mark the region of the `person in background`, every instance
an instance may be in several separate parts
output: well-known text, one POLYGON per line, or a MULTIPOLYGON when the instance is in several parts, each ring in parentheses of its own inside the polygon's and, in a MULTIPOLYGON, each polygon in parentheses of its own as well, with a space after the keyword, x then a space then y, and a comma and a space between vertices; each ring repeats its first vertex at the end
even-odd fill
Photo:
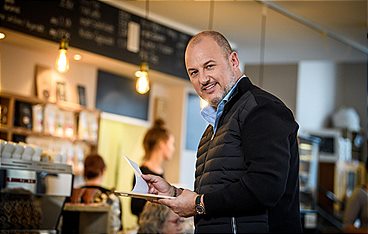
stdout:
POLYGON ((344 213, 343 220, 343 228, 345 233, 368 233, 368 167, 366 170, 365 184, 356 187, 347 202, 344 213), (354 225, 357 220, 359 221, 359 225, 357 226, 354 225))
POLYGON ((113 194, 113 190, 108 189, 102 186, 101 186, 106 168, 105 162, 101 156, 97 154, 91 154, 86 157, 84 163, 84 176, 85 184, 78 189, 74 189, 71 198, 71 203, 104 203, 108 204, 112 206, 112 223, 115 233, 119 231, 123 230, 122 219, 121 220, 122 209, 122 205, 119 198, 113 194))
MULTIPOLYGON (((161 119, 157 119, 152 126, 146 133, 143 140, 144 153, 143 162, 140 168, 143 174, 152 174, 157 176, 164 177, 164 162, 168 161, 172 158, 175 148, 174 144, 175 140, 174 136, 165 127, 165 122, 161 119)), ((132 198, 131 203, 131 212, 138 217, 142 211, 145 204, 146 204, 146 200, 136 198, 132 198)), ((133 188, 135 184, 135 177, 133 183, 133 188)))
POLYGON ((198 95, 208 103, 207 107, 202 110, 202 115, 209 124, 202 137, 198 147, 196 165, 194 191, 179 189, 171 185, 162 178, 154 175, 141 175, 150 185, 149 193, 171 196, 175 199, 159 199, 159 203, 169 206, 174 212, 183 217, 195 216, 195 233, 245 233, 268 232, 297 233, 302 232, 299 202, 299 156, 297 138, 299 126, 296 122, 292 113, 280 99, 252 84, 249 78, 241 72, 239 59, 236 51, 232 50, 228 41, 221 33, 213 31, 203 31, 191 38, 186 48, 185 57, 186 68, 191 82, 198 95))
POLYGON ((182 218, 171 210, 166 206, 149 202, 148 201, 145 205, 143 210, 140 216, 138 221, 139 227, 137 233, 157 233, 166 234, 183 233, 183 228, 184 218, 182 218))

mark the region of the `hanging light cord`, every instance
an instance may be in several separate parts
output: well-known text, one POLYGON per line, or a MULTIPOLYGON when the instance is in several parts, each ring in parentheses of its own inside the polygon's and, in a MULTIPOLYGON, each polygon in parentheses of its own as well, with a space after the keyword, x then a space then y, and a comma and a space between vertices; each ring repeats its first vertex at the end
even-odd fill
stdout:
POLYGON ((212 0, 210 2, 209 17, 209 19, 208 30, 212 30, 213 29, 213 25, 214 11, 214 1, 212 0))
MULTIPOLYGON (((145 3, 146 3, 145 6, 145 19, 148 20, 149 14, 149 0, 146 0, 145 3)), ((147 49, 146 53, 142 54, 141 55, 141 60, 143 60, 143 62, 148 62, 149 58, 149 49, 147 49)))
POLYGON ((262 9, 262 13, 261 28, 260 53, 260 60, 259 79, 259 86, 262 87, 263 87, 264 68, 265 47, 265 38, 266 30, 267 12, 267 8, 265 5, 262 9))
POLYGON ((149 11, 149 0, 146 0, 145 13, 145 18, 148 19, 149 11))

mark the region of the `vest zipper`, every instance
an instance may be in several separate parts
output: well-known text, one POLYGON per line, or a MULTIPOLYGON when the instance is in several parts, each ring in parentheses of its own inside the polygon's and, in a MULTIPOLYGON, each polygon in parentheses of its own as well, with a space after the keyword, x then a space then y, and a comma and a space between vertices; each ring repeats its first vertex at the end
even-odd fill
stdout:
POLYGON ((236 221, 235 217, 231 217, 231 223, 232 233, 235 234, 237 233, 236 222, 236 221))

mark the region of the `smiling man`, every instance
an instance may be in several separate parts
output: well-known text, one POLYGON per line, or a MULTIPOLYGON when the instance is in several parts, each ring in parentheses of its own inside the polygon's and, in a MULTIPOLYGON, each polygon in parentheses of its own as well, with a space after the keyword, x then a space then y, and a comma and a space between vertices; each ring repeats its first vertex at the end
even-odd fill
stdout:
POLYGON ((210 105, 216 108, 219 103, 231 89, 242 74, 239 68, 239 61, 236 52, 232 51, 228 43, 224 43, 219 35, 214 34, 213 37, 194 37, 188 45, 185 56, 185 60, 188 74, 196 91, 202 98, 210 103, 210 105))
POLYGON ((213 31, 204 31, 194 36, 189 42, 186 49, 185 58, 186 68, 192 84, 198 95, 210 104, 201 111, 203 116, 209 124, 202 137, 198 146, 195 177, 195 192, 176 188, 168 183, 162 178, 150 175, 142 175, 150 186, 150 193, 174 196, 176 199, 160 199, 160 203, 168 206, 175 212, 181 216, 195 216, 195 223, 196 233, 222 233, 291 232, 296 233, 301 231, 299 204, 299 184, 298 180, 299 166, 299 159, 297 139, 298 125, 295 121, 291 111, 276 97, 252 84, 250 80, 240 71, 238 55, 231 48, 225 37, 220 33, 213 31))

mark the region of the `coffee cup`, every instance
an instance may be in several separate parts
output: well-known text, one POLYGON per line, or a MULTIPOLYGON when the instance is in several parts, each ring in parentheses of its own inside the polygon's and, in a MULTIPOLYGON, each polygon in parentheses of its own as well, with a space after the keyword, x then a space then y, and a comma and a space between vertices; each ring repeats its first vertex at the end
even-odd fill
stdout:
POLYGON ((34 150, 32 146, 30 145, 26 145, 24 149, 24 151, 22 155, 22 159, 25 160, 32 160, 32 157, 34 153, 34 150))
POLYGON ((36 146, 34 148, 34 152, 32 156, 32 161, 41 161, 42 149, 40 147, 36 146))
POLYGON ((5 158, 11 158, 13 153, 15 149, 15 143, 11 142, 7 142, 4 146, 4 148, 2 152, 2 157, 5 158))
POLYGON ((7 144, 7 142, 1 139, 0 140, 0 158, 2 156, 2 152, 4 148, 5 144, 7 144))
POLYGON ((24 146, 20 144, 16 144, 15 147, 15 149, 12 155, 12 158, 17 159, 21 159, 22 157, 22 155, 24 151, 24 146))

